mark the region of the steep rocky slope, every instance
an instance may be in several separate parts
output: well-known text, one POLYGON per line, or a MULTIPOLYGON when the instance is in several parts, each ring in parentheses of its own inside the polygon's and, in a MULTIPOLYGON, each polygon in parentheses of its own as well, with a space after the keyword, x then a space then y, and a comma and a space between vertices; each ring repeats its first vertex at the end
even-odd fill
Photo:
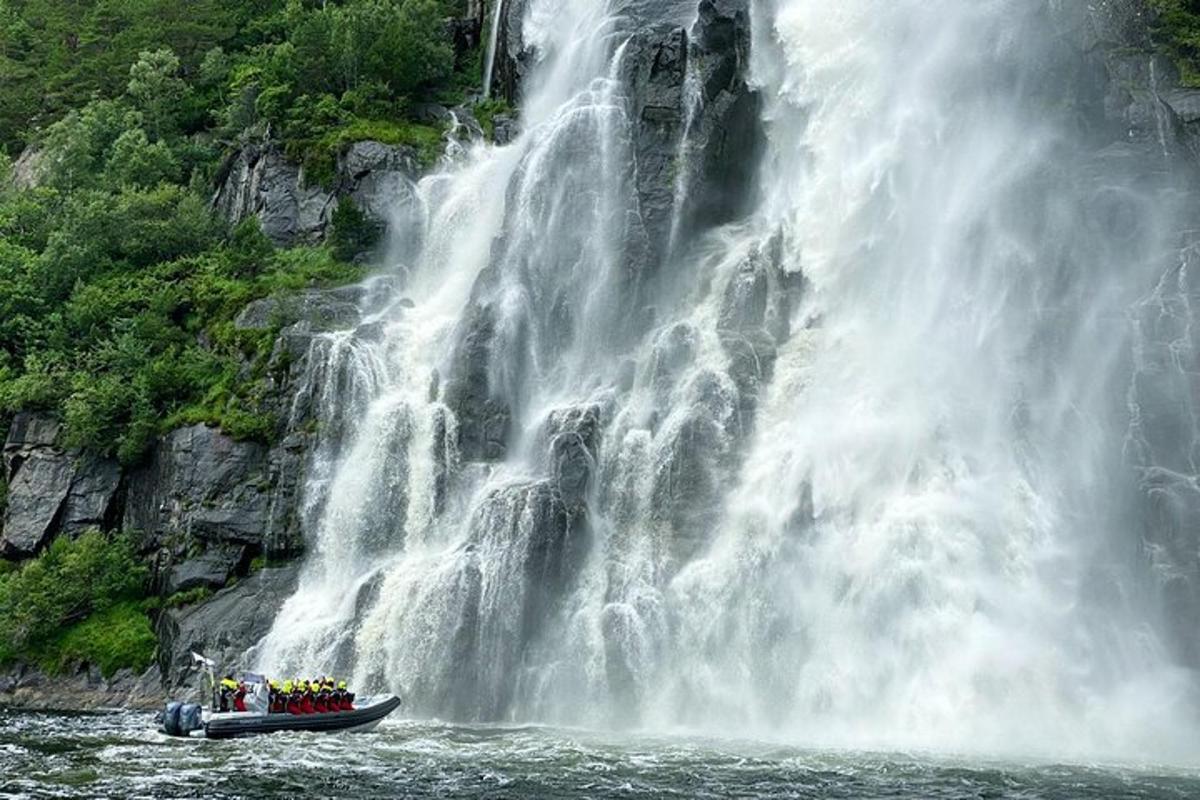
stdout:
MULTIPOLYGON (((308 360, 315 333, 353 328, 375 300, 371 286, 305 293, 288 301, 260 301, 243 312, 238 325, 263 330, 287 318, 273 349, 268 407, 278 423, 274 445, 239 442, 212 428, 190 425, 161 437, 145 464, 133 469, 60 446, 56 419, 24 413, 12 424, 3 452, 8 498, 0 547, 7 557, 29 556, 52 539, 90 527, 138 531, 154 565, 156 589, 165 595, 201 588, 214 589, 212 598, 159 615, 161 679, 170 689, 188 681, 189 649, 235 661, 269 629, 272 617, 293 590, 307 524, 302 496, 315 433, 310 396, 335 381, 308 360)), ((757 158, 763 146, 762 99, 747 80, 751 21, 747 0, 700 0, 696 25, 655 24, 631 35, 622 79, 634 124, 632 176, 641 213, 623 232, 628 244, 622 299, 634 309, 679 237, 742 218, 754 200, 757 158), (693 143, 687 195, 680 197, 676 155, 685 136, 693 143), (688 74, 695 74, 698 98, 687 94, 688 74)), ((1145 512, 1132 522, 1130 548, 1145 553, 1147 586, 1169 606, 1175 646, 1184 662, 1200 668, 1200 433, 1178 404, 1194 402, 1200 336, 1190 314, 1200 300, 1191 272, 1197 250, 1189 232, 1181 230, 1179 255, 1131 315, 1139 346, 1129 357, 1129 465, 1136 471, 1145 512)), ((1153 41, 1151 12, 1138 0, 1049 4, 1049 18, 1058 28, 1063 52, 1046 70, 1055 95, 1072 94, 1079 111, 1079 135, 1092 141, 1097 175, 1121 174, 1154 159, 1190 192, 1200 153, 1200 92, 1180 87, 1176 69, 1153 41)), ((681 426, 655 493, 676 561, 683 564, 694 553, 735 457, 711 441, 713 426, 752 428, 759 392, 770 381, 777 348, 788 336, 788 312, 803 289, 803 278, 782 272, 770 247, 747 256, 724 296, 718 327, 737 388, 735 408, 722 406, 718 391, 681 426)), ((254 214, 277 245, 324 238, 338 198, 347 197, 382 222, 392 204, 405 201, 420 170, 413 152, 367 141, 344 152, 331 188, 316 186, 269 141, 247 145, 229 159, 214 190, 214 207, 233 223, 254 214)), ((591 404, 558 410, 539 435, 549 477, 509 488, 479 513, 528 517, 537 531, 517 557, 521 571, 545 579, 527 599, 518 625, 524 643, 533 642, 559 585, 575 580, 588 533, 587 489, 595 484, 597 433, 607 409, 591 404)), ((475 285, 440 392, 455 417, 456 450, 468 466, 498 463, 508 455, 519 392, 496 377, 521 372, 523 364, 495 364, 501 307, 495 270, 486 268, 475 285)), ((492 83, 496 92, 517 106, 536 53, 523 39, 524 0, 504 0, 492 83)), ((669 388, 680 366, 694 357, 695 333, 681 325, 664 334, 655 351, 655 378, 669 388)), ((1123 224, 1127 199, 1098 189, 1093 200, 1099 224, 1123 224)), ((656 320, 632 314, 625 336, 643 336, 656 320)), ((21 672, 0 687, 19 699, 32 678, 21 672)), ((458 709, 465 714, 502 715, 506 697, 488 709, 458 709)), ((570 313, 570 297, 546 305, 570 313)), ((481 525, 477 545, 484 546, 490 530, 481 525)))

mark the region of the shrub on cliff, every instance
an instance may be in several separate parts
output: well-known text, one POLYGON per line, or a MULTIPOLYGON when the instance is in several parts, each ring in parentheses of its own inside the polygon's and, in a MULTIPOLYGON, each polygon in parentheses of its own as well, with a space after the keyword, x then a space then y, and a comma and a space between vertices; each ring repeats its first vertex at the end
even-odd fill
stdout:
POLYGON ((1186 86, 1200 87, 1200 0, 1148 0, 1150 6, 1156 13, 1155 33, 1160 42, 1172 55, 1180 71, 1182 81, 1186 86))
POLYGON ((72 654, 80 660, 101 661, 108 672, 124 666, 144 668, 153 652, 153 638, 147 617, 138 609, 136 616, 129 613, 143 597, 148 575, 147 567, 139 561, 131 540, 124 536, 108 537, 93 530, 74 539, 60 537, 38 557, 0 576, 0 663, 26 659, 51 667, 66 666, 65 657, 72 654))

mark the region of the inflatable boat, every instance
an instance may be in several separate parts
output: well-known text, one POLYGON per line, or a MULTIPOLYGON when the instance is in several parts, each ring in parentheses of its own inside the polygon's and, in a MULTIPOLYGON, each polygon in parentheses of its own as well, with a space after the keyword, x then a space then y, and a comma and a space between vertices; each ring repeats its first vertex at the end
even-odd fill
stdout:
POLYGON ((202 708, 199 704, 169 703, 163 715, 163 732, 173 736, 200 737, 220 739, 284 731, 332 732, 337 731, 365 732, 373 729, 402 703, 397 696, 359 698, 353 710, 305 714, 273 713, 256 711, 236 712, 215 712, 202 708))
POLYGON ((221 739, 284 731, 328 732, 340 731, 363 732, 372 730, 402 703, 398 696, 356 697, 349 695, 355 706, 350 709, 296 714, 270 710, 268 682, 264 676, 244 671, 239 687, 243 690, 239 703, 245 710, 224 710, 229 704, 219 700, 214 662, 193 651, 193 659, 202 669, 208 680, 211 704, 208 708, 196 703, 169 702, 161 716, 162 731, 171 736, 221 739))

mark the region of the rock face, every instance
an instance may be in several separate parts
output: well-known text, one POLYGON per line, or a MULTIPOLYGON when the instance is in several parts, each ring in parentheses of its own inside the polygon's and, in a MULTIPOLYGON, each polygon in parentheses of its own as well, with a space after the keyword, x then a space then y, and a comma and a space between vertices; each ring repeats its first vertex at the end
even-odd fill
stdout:
POLYGON ((161 589, 167 594, 203 586, 219 589, 234 575, 244 571, 250 559, 261 554, 271 558, 290 557, 303 548, 296 517, 304 460, 291 453, 289 442, 272 449, 257 442, 237 442, 215 428, 197 425, 171 432, 161 441, 149 463, 131 473, 124 519, 124 529, 142 532, 144 549, 158 552, 157 573, 161 589))
MULTIPOLYGON (((1200 242, 1193 231, 1180 231, 1179 255, 1165 257, 1161 278, 1128 313, 1133 329, 1128 386, 1122 399, 1129 426, 1124 453, 1135 479, 1137 517, 1152 590, 1161 604, 1168 640, 1182 664, 1200 669, 1200 640, 1195 627, 1200 614, 1200 448, 1200 430, 1196 428, 1200 346, 1191 311, 1200 303, 1200 242)), ((1127 175, 1127 184, 1153 187, 1175 181, 1175 190, 1193 210, 1200 200, 1193 188, 1200 173, 1200 91, 1180 87, 1175 66, 1154 46, 1151 8, 1142 0, 1105 0, 1099 3, 1054 5, 1053 19, 1079 54, 1077 72, 1091 78, 1092 92, 1079 91, 1080 105, 1090 107, 1091 117, 1108 120, 1109 129, 1090 134, 1104 137, 1097 152, 1097 175, 1127 175), (1159 173, 1144 174, 1146 165, 1159 165, 1159 173)), ((1100 185, 1095 195, 1095 215, 1107 225, 1121 225, 1123 203, 1135 202, 1100 185)))
POLYGON ((42 168, 44 160, 44 152, 31 145, 25 148, 12 165, 10 179, 13 189, 29 189, 37 187, 42 181, 42 168))
POLYGON ((233 225, 253 216, 259 219, 264 233, 279 247, 320 240, 330 220, 334 205, 332 196, 319 187, 307 185, 302 168, 288 162, 276 146, 249 144, 242 148, 230 162, 224 178, 213 200, 214 209, 233 225))
POLYGON ((240 660, 246 652, 266 634, 284 601, 294 592, 299 566, 294 563, 283 567, 262 569, 219 592, 206 602, 181 609, 167 611, 159 619, 157 632, 160 640, 159 662, 164 684, 169 693, 176 694, 183 687, 200 688, 202 676, 193 669, 192 651, 198 652, 231 669, 246 666, 240 660))
POLYGON ((633 152, 637 163, 637 186, 644 227, 654 252, 661 258, 666 245, 675 211, 677 156, 687 120, 684 91, 688 66, 688 41, 685 29, 657 27, 640 31, 631 43, 625 79, 630 88, 632 118, 636 121, 633 152))
POLYGON ((351 144, 338 160, 334 197, 349 197, 361 211, 382 224, 388 222, 395 207, 417 202, 412 183, 420 172, 420 165, 414 151, 409 148, 385 145, 373 140, 351 144))
POLYGON ((1200 639, 1196 635, 1195 624, 1200 615, 1200 468, 1200 429, 1197 425, 1200 355, 1200 334, 1194 328, 1191 309, 1200 303, 1200 253, 1193 244, 1184 261, 1167 272, 1159 286, 1136 309, 1134 317, 1136 343, 1128 399, 1134 414, 1130 427, 1128 455, 1138 477, 1145 550, 1161 597, 1171 638, 1183 663, 1200 669, 1200 639))
POLYGON ((458 420, 459 451, 466 461, 494 461, 503 458, 507 448, 507 439, 512 415, 509 405, 497 395, 490 379, 490 367, 493 359, 492 340, 495 333, 494 311, 486 305, 476 304, 467 315, 461 329, 444 395, 446 404, 455 414, 458 420))
POLYGON ((3 449, 3 466, 8 484, 8 497, 0 546, 0 555, 9 558, 21 558, 34 555, 59 533, 76 534, 93 527, 107 529, 115 527, 118 495, 121 481, 120 469, 114 461, 64 450, 57 445, 61 426, 54 418, 30 413, 22 413, 15 418, 3 449))
POLYGON ((235 327, 244 330, 266 330, 278 323, 284 322, 289 327, 300 324, 313 331, 325 331, 348 328, 354 325, 361 316, 360 305, 364 290, 359 286, 349 286, 326 290, 307 290, 295 295, 267 297, 250 303, 235 319, 235 327))
POLYGON ((81 665, 71 674, 49 676, 38 669, 25 664, 17 664, 0 673, 0 705, 37 710, 60 710, 69 711, 103 709, 144 710, 160 709, 167 698, 161 686, 158 667, 152 667, 140 676, 129 670, 121 670, 106 679, 97 668, 81 665))
POLYGON ((423 709, 451 709, 458 719, 502 719, 511 704, 514 686, 512 676, 527 648, 534 646, 563 601, 569 585, 576 580, 589 544, 586 518, 567 509, 554 485, 545 480, 502 487, 484 498, 471 521, 471 533, 463 551, 462 567, 455 575, 448 602, 456 611, 458 627, 445 662, 432 664, 411 689, 416 707, 423 709))
POLYGON ((748 0, 701 0, 690 57, 695 63, 703 110, 696 120, 693 149, 697 163, 693 167, 696 176, 688 185, 688 204, 684 213, 686 226, 704 228, 732 221, 748 211, 753 198, 755 175, 765 140, 761 124, 761 98, 748 85, 749 56, 751 35, 748 0))
POLYGON ((523 22, 528 0, 492 0, 502 4, 500 11, 492 78, 492 91, 494 96, 504 98, 512 105, 518 105, 522 85, 536 54, 525 44, 523 30, 523 22))
POLYGON ((320 242, 327 235, 334 210, 340 198, 349 197, 359 209, 381 222, 386 222, 393 204, 412 193, 411 182, 419 170, 419 164, 413 150, 370 141, 353 143, 339 156, 334 181, 328 189, 309 181, 301 166, 289 162, 275 143, 247 143, 227 161, 212 202, 214 209, 232 225, 252 216, 258 217, 265 234, 278 246, 320 242))

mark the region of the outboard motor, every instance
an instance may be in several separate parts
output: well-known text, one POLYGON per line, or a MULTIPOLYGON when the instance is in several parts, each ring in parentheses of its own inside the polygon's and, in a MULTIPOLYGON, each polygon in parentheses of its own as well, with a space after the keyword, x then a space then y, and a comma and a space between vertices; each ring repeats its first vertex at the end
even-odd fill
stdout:
POLYGON ((180 714, 183 704, 176 701, 172 701, 167 703, 162 717, 163 731, 170 736, 182 736, 187 734, 182 733, 179 725, 180 719, 180 714))
POLYGON ((167 704, 162 716, 163 731, 171 736, 186 737, 193 731, 203 729, 204 725, 203 720, 202 707, 197 704, 172 701, 167 704))
POLYGON ((203 721, 202 706, 192 703, 182 705, 179 712, 178 725, 180 731, 180 735, 187 736, 193 731, 202 729, 204 725, 203 721))

